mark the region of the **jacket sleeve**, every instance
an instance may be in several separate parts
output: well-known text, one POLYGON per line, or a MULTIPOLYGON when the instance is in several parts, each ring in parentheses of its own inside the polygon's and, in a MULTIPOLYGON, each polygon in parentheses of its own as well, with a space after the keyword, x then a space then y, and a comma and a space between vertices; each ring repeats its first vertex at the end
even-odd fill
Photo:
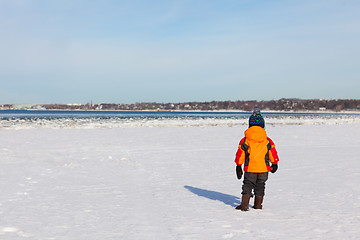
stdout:
POLYGON ((269 152, 269 158, 271 163, 273 164, 277 164, 279 160, 278 153, 277 155, 277 150, 276 150, 274 142, 269 138, 268 137, 269 142, 270 140, 271 148, 269 152))
POLYGON ((245 138, 241 139, 241 140, 239 144, 238 149, 236 153, 235 162, 237 165, 241 165, 243 164, 245 159, 245 155, 244 151, 241 147, 245 140, 245 138))

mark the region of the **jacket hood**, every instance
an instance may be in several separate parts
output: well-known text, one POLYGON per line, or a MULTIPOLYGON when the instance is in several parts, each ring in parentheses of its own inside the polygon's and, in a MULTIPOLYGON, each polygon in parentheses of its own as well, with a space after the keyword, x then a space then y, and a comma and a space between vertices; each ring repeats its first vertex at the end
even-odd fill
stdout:
POLYGON ((257 126, 252 126, 245 131, 245 135, 246 139, 252 142, 257 142, 259 143, 265 141, 267 139, 267 135, 265 130, 261 127, 257 126))

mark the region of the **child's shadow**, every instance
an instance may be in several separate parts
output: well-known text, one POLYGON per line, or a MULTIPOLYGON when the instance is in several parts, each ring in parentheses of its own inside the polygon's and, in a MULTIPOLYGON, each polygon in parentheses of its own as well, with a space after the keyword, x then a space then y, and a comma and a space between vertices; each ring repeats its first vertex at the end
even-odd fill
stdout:
POLYGON ((223 203, 232 207, 235 207, 239 205, 240 203, 240 198, 232 195, 224 194, 219 192, 202 189, 186 185, 186 186, 183 187, 185 188, 191 192, 201 197, 204 197, 212 200, 219 201, 223 202, 223 203))

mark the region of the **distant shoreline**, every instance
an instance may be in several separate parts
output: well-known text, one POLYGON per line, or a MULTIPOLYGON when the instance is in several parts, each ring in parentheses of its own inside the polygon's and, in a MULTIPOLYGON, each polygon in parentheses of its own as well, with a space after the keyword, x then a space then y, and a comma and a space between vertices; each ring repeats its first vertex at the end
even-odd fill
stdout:
POLYGON ((102 103, 98 104, 89 103, 83 104, 8 104, 0 105, 0 110, 31 110, 84 111, 165 111, 169 112, 173 111, 187 111, 210 112, 251 112, 255 107, 259 108, 264 112, 303 112, 307 113, 312 112, 360 112, 360 99, 337 99, 333 100, 317 99, 283 99, 266 101, 222 101, 200 102, 165 103, 147 102, 142 102, 131 104, 102 103))
MULTIPOLYGON (((194 113, 238 113, 251 114, 252 111, 234 110, 228 110, 224 109, 216 110, 154 110, 150 109, 138 110, 107 110, 85 109, 0 109, 0 113, 8 111, 17 112, 25 111, 28 112, 42 112, 40 111, 47 112, 55 111, 58 112, 144 112, 144 113, 148 112, 153 113, 157 112, 172 113, 172 112, 177 113, 187 113, 185 112, 194 113)), ((264 114, 279 113, 283 113, 306 114, 360 114, 360 110, 351 110, 337 111, 327 110, 309 111, 311 110, 305 111, 294 111, 288 110, 290 111, 282 110, 263 110, 260 112, 264 114)))

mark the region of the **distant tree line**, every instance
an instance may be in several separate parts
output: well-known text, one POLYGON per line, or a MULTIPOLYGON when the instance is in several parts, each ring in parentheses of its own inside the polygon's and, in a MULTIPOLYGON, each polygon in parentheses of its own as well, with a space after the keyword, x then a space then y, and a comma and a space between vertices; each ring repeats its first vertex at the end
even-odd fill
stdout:
MULTIPOLYGON (((122 104, 108 103, 94 104, 90 103, 84 104, 49 104, 27 105, 21 109, 69 110, 149 110, 162 111, 183 110, 194 111, 192 110, 203 111, 228 110, 241 111, 252 111, 256 106, 264 111, 268 110, 279 111, 337 111, 335 112, 344 111, 360 111, 360 99, 339 99, 335 100, 315 99, 287 99, 283 98, 278 100, 262 101, 251 100, 249 101, 222 101, 200 102, 168 103, 144 102, 129 104, 122 104)), ((19 109, 18 105, 1 105, 1 109, 19 109)))

